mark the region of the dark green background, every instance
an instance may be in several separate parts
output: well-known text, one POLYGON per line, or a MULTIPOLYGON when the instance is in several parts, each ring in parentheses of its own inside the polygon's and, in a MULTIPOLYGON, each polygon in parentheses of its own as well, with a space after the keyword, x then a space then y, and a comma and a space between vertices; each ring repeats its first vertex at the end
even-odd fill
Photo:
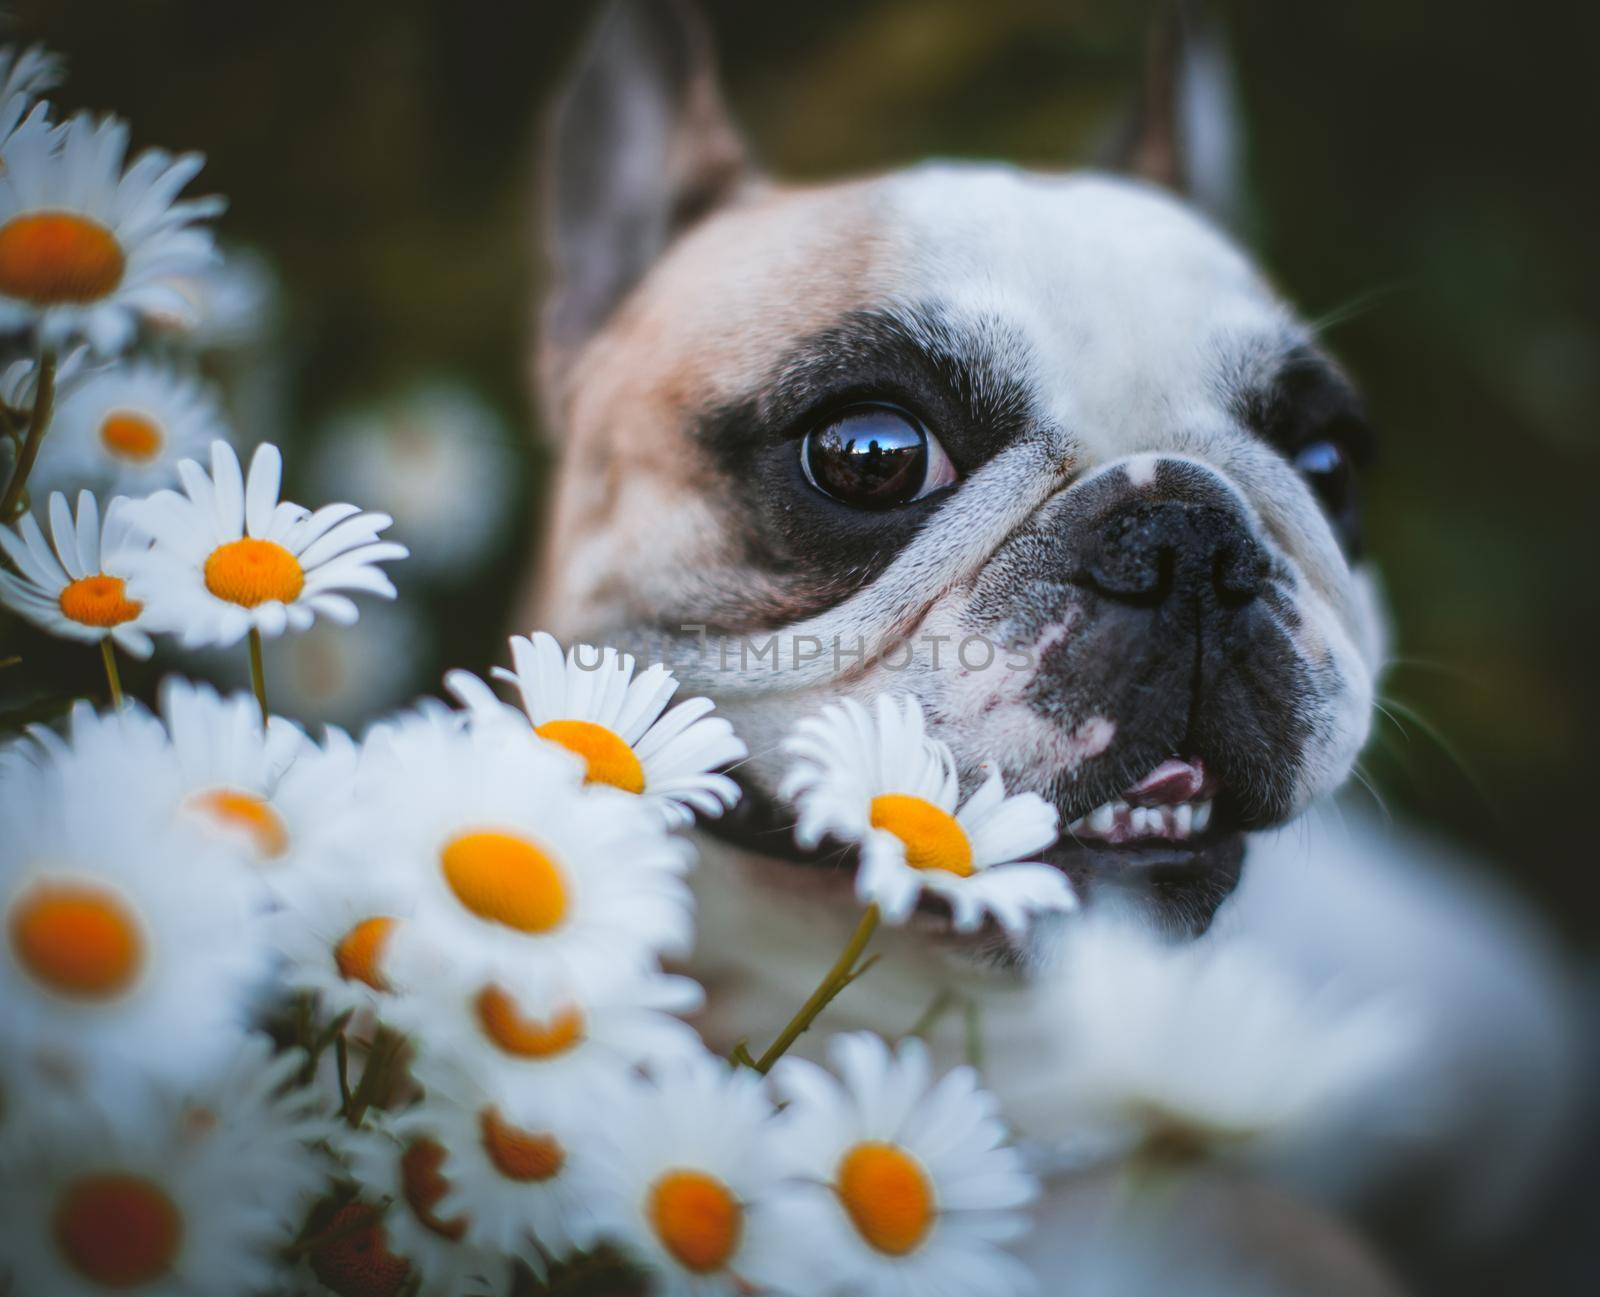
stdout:
MULTIPOLYGON (((1398 661, 1385 687, 1398 722, 1385 721, 1363 765, 1385 801, 1479 847, 1576 936, 1600 931, 1591 906, 1596 772, 1595 408, 1600 375, 1592 84, 1600 9, 1539 3, 1510 7, 1365 0, 1350 4, 1233 6, 1227 13, 1251 138, 1252 228, 1262 258, 1366 387, 1382 442, 1369 487, 1370 538, 1395 608, 1398 661)), ((536 117, 590 12, 584 4, 95 2, 16 4, 17 27, 67 53, 71 74, 61 102, 126 113, 140 142, 207 151, 205 187, 231 196, 224 233, 271 253, 287 282, 295 426, 309 429, 327 409, 400 386, 418 368, 468 373, 521 428, 530 425, 522 379, 530 294, 538 269, 529 219, 536 117)), ((932 152, 1058 165, 1088 156, 1117 113, 1139 65, 1146 15, 1133 4, 943 0, 763 5, 710 3, 733 100, 768 166, 799 178, 886 166, 932 152)), ((471 588, 439 597, 439 661, 480 667, 494 656, 526 554, 518 541, 471 588)), ((524 536, 536 533, 546 464, 531 435, 524 536)), ((82 654, 85 689, 97 662, 82 654)))

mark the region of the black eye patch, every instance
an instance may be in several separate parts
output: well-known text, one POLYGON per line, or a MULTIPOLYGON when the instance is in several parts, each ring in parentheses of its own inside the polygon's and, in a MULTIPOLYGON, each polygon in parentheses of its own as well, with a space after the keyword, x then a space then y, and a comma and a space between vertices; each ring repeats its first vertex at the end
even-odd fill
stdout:
POLYGON ((1358 484, 1359 472, 1373 460, 1374 441, 1359 394, 1331 362, 1309 346, 1296 346, 1283 355, 1270 379, 1235 396, 1235 410, 1240 419, 1283 453, 1316 494, 1349 558, 1359 557, 1362 546, 1358 484))
POLYGON ((785 614, 806 615, 832 605, 876 577, 951 495, 952 486, 868 510, 853 506, 808 482, 800 450, 805 439, 854 407, 890 407, 903 411, 937 440, 962 478, 1026 434, 1037 422, 1027 347, 999 321, 955 324, 936 305, 890 312, 863 312, 800 342, 774 368, 767 382, 745 399, 704 413, 693 431, 740 507, 746 561, 784 584, 793 605, 785 614))

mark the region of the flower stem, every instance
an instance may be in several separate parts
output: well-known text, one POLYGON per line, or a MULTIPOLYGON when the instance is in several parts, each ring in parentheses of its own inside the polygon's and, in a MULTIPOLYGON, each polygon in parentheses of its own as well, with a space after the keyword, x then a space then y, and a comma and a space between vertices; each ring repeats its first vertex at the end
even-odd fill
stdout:
POLYGON ((52 415, 55 391, 56 357, 53 349, 45 348, 41 352, 37 367, 35 397, 26 435, 9 483, 0 499, 0 522, 10 522, 18 515, 21 497, 38 454, 52 415))
POLYGON ((123 706, 123 694, 111 636, 104 636, 99 643, 109 686, 110 696, 113 709, 120 711, 123 706))
POLYGON ((269 726, 270 714, 266 696, 264 671, 262 638, 258 629, 253 627, 248 632, 252 688, 259 705, 263 728, 269 726))
POLYGON ((880 908, 874 903, 868 905, 855 931, 841 954, 805 1003, 755 1064, 755 1069, 764 1075, 786 1053, 828 1005, 848 984, 866 970, 856 966, 880 921, 880 908))

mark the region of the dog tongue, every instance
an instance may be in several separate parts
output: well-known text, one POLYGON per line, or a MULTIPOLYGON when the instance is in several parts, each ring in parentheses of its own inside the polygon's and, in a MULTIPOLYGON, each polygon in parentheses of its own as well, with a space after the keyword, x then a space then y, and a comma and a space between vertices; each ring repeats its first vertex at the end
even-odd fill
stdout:
POLYGON ((1201 762, 1171 758, 1162 762, 1123 794, 1123 799, 1132 805, 1171 805, 1193 800, 1200 796, 1207 786, 1206 770, 1201 762))

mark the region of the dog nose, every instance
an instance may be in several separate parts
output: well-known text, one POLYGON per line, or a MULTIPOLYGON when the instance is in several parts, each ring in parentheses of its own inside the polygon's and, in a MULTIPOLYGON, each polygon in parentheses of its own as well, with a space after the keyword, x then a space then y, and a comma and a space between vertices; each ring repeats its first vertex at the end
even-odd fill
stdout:
POLYGON ((1123 506, 1106 518, 1083 563, 1082 576, 1087 584, 1110 599, 1129 604, 1153 607, 1173 599, 1233 609, 1249 604, 1262 590, 1267 574, 1267 556, 1235 511, 1178 501, 1140 501, 1123 506))

